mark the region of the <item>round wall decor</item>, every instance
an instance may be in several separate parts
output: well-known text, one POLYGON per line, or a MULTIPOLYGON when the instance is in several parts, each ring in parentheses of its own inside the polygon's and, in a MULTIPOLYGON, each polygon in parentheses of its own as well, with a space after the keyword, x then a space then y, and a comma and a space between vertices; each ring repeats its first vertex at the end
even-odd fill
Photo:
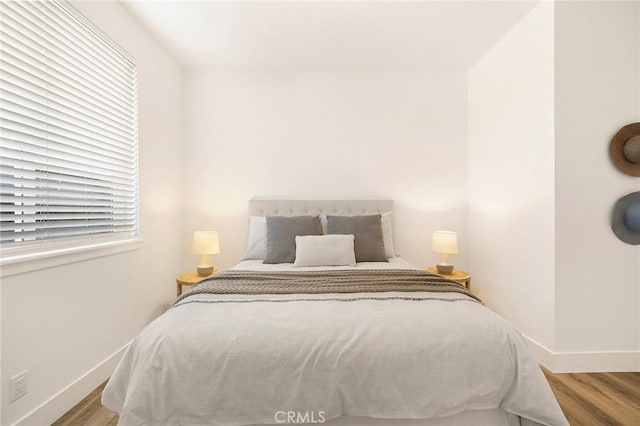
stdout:
POLYGON ((621 171, 631 176, 640 177, 640 122, 624 125, 616 134, 611 141, 610 146, 610 155, 613 162, 621 171))
POLYGON ((614 205, 612 213, 612 222, 611 226, 613 231, 618 238, 624 242, 634 245, 640 245, 640 191, 629 194, 619 199, 614 205))

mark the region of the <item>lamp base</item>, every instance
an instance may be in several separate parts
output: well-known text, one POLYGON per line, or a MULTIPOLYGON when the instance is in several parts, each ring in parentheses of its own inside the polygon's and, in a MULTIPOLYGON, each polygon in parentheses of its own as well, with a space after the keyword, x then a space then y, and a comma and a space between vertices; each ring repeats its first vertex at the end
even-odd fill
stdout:
POLYGON ((203 267, 198 266, 197 269, 197 274, 200 276, 208 276, 212 274, 213 274, 214 268, 213 266, 203 267))
POLYGON ((437 264, 436 267, 439 274, 451 275, 453 273, 454 267, 453 265, 443 265, 437 264))

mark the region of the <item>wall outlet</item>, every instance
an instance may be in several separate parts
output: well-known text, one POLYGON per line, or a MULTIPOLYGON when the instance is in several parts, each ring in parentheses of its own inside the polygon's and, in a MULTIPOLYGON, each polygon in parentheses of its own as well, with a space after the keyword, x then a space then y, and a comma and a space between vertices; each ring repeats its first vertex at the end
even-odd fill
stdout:
POLYGON ((11 403, 15 401, 25 395, 28 391, 28 372, 29 371, 25 370, 10 378, 10 391, 9 398, 11 403))

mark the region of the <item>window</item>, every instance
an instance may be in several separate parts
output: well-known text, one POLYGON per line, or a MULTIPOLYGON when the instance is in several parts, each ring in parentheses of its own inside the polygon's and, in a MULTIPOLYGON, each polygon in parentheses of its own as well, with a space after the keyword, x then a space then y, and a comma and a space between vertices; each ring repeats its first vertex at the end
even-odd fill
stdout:
POLYGON ((56 247, 79 247, 131 239, 137 235, 137 92, 136 67, 133 60, 69 5, 60 1, 25 2, 9 1, 0 3, 0 241, 3 256, 46 251, 56 247))

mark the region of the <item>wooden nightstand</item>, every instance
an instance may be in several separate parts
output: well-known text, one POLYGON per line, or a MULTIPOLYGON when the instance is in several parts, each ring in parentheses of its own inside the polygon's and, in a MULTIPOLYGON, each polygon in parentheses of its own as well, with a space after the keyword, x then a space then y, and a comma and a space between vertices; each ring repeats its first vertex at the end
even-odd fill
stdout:
POLYGON ((428 267, 426 271, 449 279, 457 282, 463 285, 470 290, 471 276, 469 273, 459 270, 454 270, 452 274, 442 274, 438 273, 436 267, 428 267))
MULTIPOLYGON (((198 272, 190 272, 183 274, 179 275, 176 279, 177 289, 177 296, 180 296, 182 293, 182 286, 191 286, 204 279, 208 276, 201 276, 196 273, 198 272)), ((219 272, 218 270, 214 270, 213 274, 219 272)))

